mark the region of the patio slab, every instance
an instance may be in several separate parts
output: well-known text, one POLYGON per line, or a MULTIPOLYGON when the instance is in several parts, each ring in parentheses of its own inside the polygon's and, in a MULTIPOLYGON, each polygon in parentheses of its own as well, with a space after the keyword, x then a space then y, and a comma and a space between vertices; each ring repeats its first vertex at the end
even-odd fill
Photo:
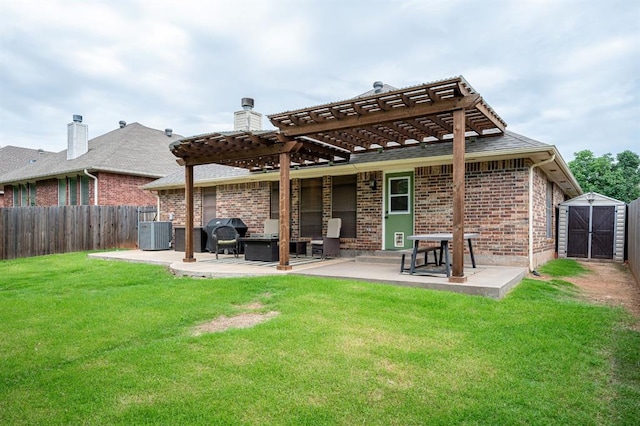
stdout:
POLYGON ((246 262, 241 254, 239 258, 229 255, 219 255, 219 260, 215 260, 215 255, 210 253, 195 253, 196 262, 186 263, 182 261, 184 253, 171 250, 158 251, 125 250, 111 252, 91 253, 90 257, 115 260, 166 265, 175 275, 211 278, 289 274, 361 280, 363 281, 454 292, 472 295, 477 295, 499 299, 503 297, 528 274, 527 268, 521 267, 488 266, 478 265, 476 269, 465 265, 466 282, 461 284, 450 283, 447 277, 435 275, 411 275, 399 272, 399 264, 355 262, 354 258, 342 258, 323 260, 304 257, 290 259, 291 270, 281 271, 276 268, 278 263, 246 262))

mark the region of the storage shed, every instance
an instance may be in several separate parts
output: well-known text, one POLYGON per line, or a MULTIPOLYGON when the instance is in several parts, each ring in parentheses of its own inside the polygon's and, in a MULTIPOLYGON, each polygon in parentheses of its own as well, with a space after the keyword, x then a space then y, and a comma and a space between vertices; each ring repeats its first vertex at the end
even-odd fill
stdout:
POLYGON ((597 193, 590 192, 564 202, 559 205, 558 222, 558 257, 565 258, 610 259, 619 262, 624 262, 626 203, 597 193))

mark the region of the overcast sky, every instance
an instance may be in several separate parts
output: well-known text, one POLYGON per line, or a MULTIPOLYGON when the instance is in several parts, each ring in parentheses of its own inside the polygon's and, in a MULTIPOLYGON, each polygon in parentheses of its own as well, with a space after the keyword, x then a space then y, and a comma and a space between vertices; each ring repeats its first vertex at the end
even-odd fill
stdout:
POLYGON ((241 109, 241 97, 254 97, 255 110, 264 114, 263 129, 272 127, 265 115, 346 99, 370 90, 376 79, 399 88, 462 75, 508 125, 508 129, 557 147, 567 162, 577 150, 590 149, 598 155, 629 150, 640 152, 640 2, 636 0, 459 0, 250 0, 246 1, 138 0, 114 1, 0 0, 0 146, 11 145, 57 151, 66 150, 66 126, 75 114, 83 115, 91 139, 117 128, 120 119, 158 129, 170 128, 185 136, 233 129, 233 112, 241 109))

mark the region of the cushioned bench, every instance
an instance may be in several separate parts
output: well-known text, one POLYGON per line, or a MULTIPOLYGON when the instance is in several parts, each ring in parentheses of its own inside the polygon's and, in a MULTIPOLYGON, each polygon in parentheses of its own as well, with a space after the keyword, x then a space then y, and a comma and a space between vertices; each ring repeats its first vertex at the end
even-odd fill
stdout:
MULTIPOLYGON (((438 246, 434 246, 430 247, 422 247, 418 248, 416 256, 420 253, 425 253, 424 264, 420 266, 426 266, 429 264, 428 259, 428 253, 433 251, 434 255, 434 263, 436 266, 440 266, 439 253, 442 247, 438 246)), ((405 261, 407 254, 410 258, 413 252, 412 248, 411 250, 406 250, 402 251, 400 273, 402 273, 409 270, 409 268, 405 268, 405 261)))

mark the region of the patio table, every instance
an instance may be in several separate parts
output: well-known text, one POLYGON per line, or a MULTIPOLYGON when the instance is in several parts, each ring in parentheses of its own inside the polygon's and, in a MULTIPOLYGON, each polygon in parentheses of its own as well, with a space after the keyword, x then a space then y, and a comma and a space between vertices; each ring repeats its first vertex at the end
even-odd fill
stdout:
MULTIPOLYGON (((411 264, 408 272, 413 275, 415 273, 418 248, 420 241, 439 241, 441 250, 440 255, 440 262, 442 265, 442 258, 443 252, 445 257, 445 272, 447 277, 450 277, 451 269, 450 271, 449 248, 449 243, 453 238, 453 233, 435 233, 433 234, 429 234, 413 235, 406 238, 413 241, 414 241, 413 249, 411 259, 411 264)), ((475 260, 472 247, 472 239, 478 238, 479 234, 475 233, 464 233, 464 239, 468 241, 469 250, 473 268, 476 268, 475 260)))

